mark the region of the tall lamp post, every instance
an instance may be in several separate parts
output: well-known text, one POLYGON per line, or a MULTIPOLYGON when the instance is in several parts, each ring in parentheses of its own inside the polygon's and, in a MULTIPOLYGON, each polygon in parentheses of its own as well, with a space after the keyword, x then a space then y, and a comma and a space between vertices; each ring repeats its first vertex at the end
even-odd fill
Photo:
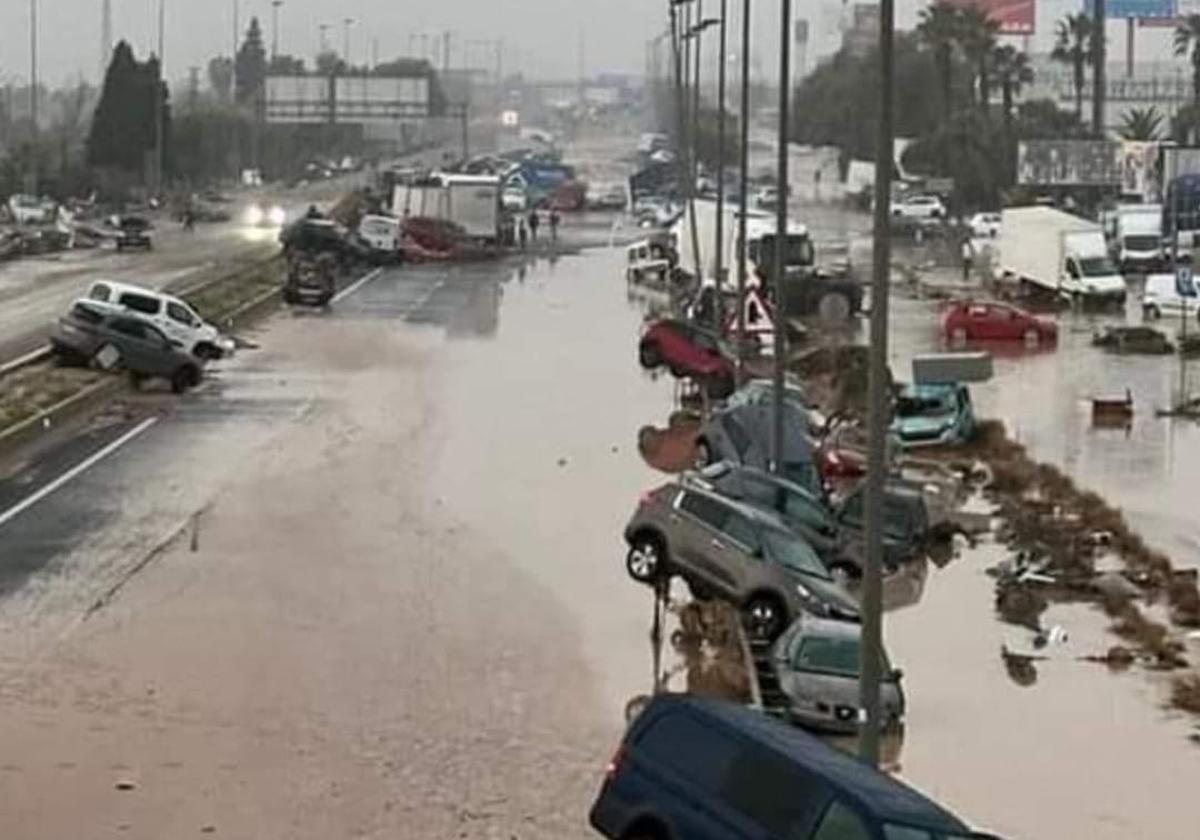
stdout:
POLYGON ((725 107, 727 51, 727 0, 720 0, 719 47, 720 59, 718 67, 717 182, 717 208, 714 252, 716 285, 715 326, 717 333, 721 332, 723 317, 723 288, 725 284, 724 255, 723 251, 725 190, 725 138, 726 118, 725 107))
POLYGON ((772 455, 772 472, 782 475, 783 465, 783 424, 784 372, 786 349, 782 317, 783 290, 786 273, 785 267, 787 230, 788 163, 787 132, 790 98, 789 82, 790 76, 791 0, 781 0, 779 88, 777 148, 777 179, 776 224, 771 275, 775 312, 773 356, 772 455))
POLYGON ((30 105, 32 132, 32 159, 29 177, 29 194, 37 195, 38 190, 39 160, 38 137, 39 133, 38 120, 38 61, 37 57, 38 37, 38 9, 37 0, 30 0, 30 105))
POLYGON ((883 502, 888 404, 887 357, 890 261, 890 224, 889 215, 892 169, 894 87, 893 62, 894 0, 881 0, 879 40, 881 79, 875 158, 873 260, 868 367, 868 450, 866 484, 866 560, 863 582, 860 658, 860 706, 865 713, 859 747, 862 759, 873 766, 878 765, 881 722, 880 686, 882 665, 882 602, 883 502))
POLYGON ((158 41, 158 74, 154 96, 155 132, 154 179, 154 189, 156 194, 161 192, 164 177, 165 111, 163 99, 165 83, 164 54, 165 0, 159 0, 158 7, 157 33, 158 41))
POLYGON ((748 200, 747 194, 748 178, 748 156, 750 111, 749 92, 749 76, 751 16, 750 0, 742 0, 742 33, 740 63, 741 78, 739 172, 738 246, 737 303, 736 315, 737 331, 737 366, 739 380, 744 376, 744 366, 745 322, 744 303, 747 281, 747 224, 748 200))
MULTIPOLYGON (((692 96, 692 120, 691 131, 693 154, 689 177, 693 184, 698 180, 701 152, 700 135, 701 125, 700 110, 701 64, 700 60, 702 36, 705 31, 719 23, 716 18, 700 19, 687 31, 687 38, 695 40, 695 60, 692 96)), ((718 266, 713 309, 714 328, 719 332, 721 321, 721 309, 719 275, 718 266)), ((696 225, 693 196, 691 212, 693 217, 693 244, 699 271, 703 271, 704 265, 700 258, 698 236, 696 225)), ((702 284, 704 279, 701 272, 697 278, 702 284)), ((699 12, 701 0, 697 0, 697 8, 699 12)))
POLYGON ((351 17, 345 17, 343 20, 343 60, 348 66, 350 63, 350 29, 355 20, 351 17))
POLYGON ((695 179, 691 157, 696 151, 691 129, 695 118, 689 119, 687 80, 690 75, 689 53, 691 40, 689 36, 690 4, 695 0, 670 0, 672 27, 674 31, 676 80, 678 95, 678 109, 680 113, 679 138, 684 195, 689 221, 689 231, 693 254, 693 260, 697 281, 701 282, 703 278, 695 211, 695 179), (676 9, 680 6, 684 7, 684 20, 680 23, 676 9))
POLYGON ((279 39, 279 9, 284 5, 283 0, 272 0, 271 4, 272 12, 272 35, 271 58, 273 62, 278 55, 279 39))

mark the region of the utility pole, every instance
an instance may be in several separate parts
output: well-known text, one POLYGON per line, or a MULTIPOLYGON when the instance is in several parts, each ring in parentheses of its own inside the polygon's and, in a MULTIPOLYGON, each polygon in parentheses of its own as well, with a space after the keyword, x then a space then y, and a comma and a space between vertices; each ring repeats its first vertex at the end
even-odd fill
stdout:
POLYGON ((882 675, 882 598, 883 504, 887 426, 889 410, 887 364, 890 256, 889 212, 893 161, 893 50, 894 0, 881 0, 879 46, 882 79, 875 153, 875 194, 868 378, 868 455, 866 485, 866 562, 863 579, 860 659, 860 706, 865 713, 859 745, 861 758, 873 767, 878 765, 881 722, 880 684, 882 675))
POLYGON ((714 251, 716 284, 716 303, 714 307, 715 329, 718 334, 722 333, 723 313, 723 291, 725 280, 723 245, 724 230, 725 178, 725 138, 726 116, 725 109, 727 46, 727 0, 720 0, 718 83, 717 196, 717 213, 715 229, 716 242, 714 251))
POLYGON ((112 44, 112 17, 111 0, 103 0, 102 8, 100 59, 100 69, 99 78, 102 86, 111 56, 112 44))
POLYGON ((748 279, 747 270, 747 223, 748 201, 747 193, 748 179, 748 156, 750 109, 749 96, 749 74, 751 18, 750 0, 742 0, 741 78, 739 172, 738 252, 737 303, 736 315, 737 323, 737 369, 739 382, 744 376, 744 366, 745 322, 744 301, 748 279))
POLYGON ((1106 83, 1105 77, 1106 61, 1106 0, 1094 0, 1093 50, 1094 54, 1093 79, 1093 126, 1097 137, 1103 137, 1105 130, 1105 105, 1106 83))
POLYGON ((279 39, 279 9, 283 4, 283 0, 272 0, 271 4, 272 14, 272 35, 271 58, 273 63, 278 55, 279 39))
POLYGON ((158 0, 158 54, 157 58, 158 66, 157 82, 154 94, 155 134, 155 144, 153 188, 156 194, 161 194, 164 176, 165 112, 163 97, 165 85, 165 73, 164 62, 165 0, 158 0))
POLYGON ((30 0, 30 54, 31 58, 30 75, 30 102, 32 137, 32 158, 29 177, 29 194, 37 195, 39 183, 39 134, 38 111, 38 62, 37 58, 38 36, 37 0, 30 0))
POLYGON ((788 169, 787 131, 790 100, 789 90, 791 29, 791 0, 781 0, 779 88, 777 147, 777 178, 776 227, 771 275, 775 314, 773 351, 772 460, 772 471, 779 476, 783 473, 784 369, 786 362, 786 346, 783 325, 783 294, 786 272, 788 169))
POLYGON ((443 34, 442 65, 443 73, 448 73, 450 66, 451 32, 446 30, 443 34))

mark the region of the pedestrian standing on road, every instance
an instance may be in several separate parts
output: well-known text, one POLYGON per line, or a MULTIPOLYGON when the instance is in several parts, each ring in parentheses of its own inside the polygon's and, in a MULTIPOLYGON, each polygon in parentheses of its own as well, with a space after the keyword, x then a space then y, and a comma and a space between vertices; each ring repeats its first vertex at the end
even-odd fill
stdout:
POLYGON ((538 212, 535 207, 529 214, 528 223, 531 239, 536 242, 538 234, 538 230, 540 223, 538 212))
POLYGON ((552 208, 549 217, 549 222, 552 240, 556 242, 557 240, 557 232, 560 220, 559 214, 556 209, 552 208))
POLYGON ((961 244, 962 278, 964 282, 969 280, 973 262, 974 250, 971 244, 969 237, 964 237, 961 244))
POLYGON ((526 226, 522 220, 518 220, 517 225, 517 235, 520 249, 523 251, 527 248, 528 235, 526 226))

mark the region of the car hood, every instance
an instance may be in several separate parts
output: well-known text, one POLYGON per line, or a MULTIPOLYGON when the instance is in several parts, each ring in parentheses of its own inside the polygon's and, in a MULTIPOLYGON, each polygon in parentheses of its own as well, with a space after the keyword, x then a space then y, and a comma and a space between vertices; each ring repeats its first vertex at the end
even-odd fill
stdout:
MULTIPOLYGON (((851 706, 857 708, 860 702, 859 689, 859 679, 855 676, 849 676, 818 671, 796 670, 786 661, 777 660, 776 668, 782 690, 793 700, 817 700, 832 706, 851 706)), ((903 714, 904 700, 899 684, 894 680, 885 678, 880 687, 882 704, 886 711, 897 716, 903 714)))
POLYGON ((838 615, 829 616, 836 619, 855 621, 860 620, 861 612, 858 602, 833 580, 798 573, 790 572, 796 581, 804 585, 814 595, 816 599, 836 610, 838 615))
POLYGON ((893 423, 893 427, 902 438, 913 437, 927 437, 938 434, 953 425, 954 417, 951 413, 942 415, 905 417, 897 417, 893 423))

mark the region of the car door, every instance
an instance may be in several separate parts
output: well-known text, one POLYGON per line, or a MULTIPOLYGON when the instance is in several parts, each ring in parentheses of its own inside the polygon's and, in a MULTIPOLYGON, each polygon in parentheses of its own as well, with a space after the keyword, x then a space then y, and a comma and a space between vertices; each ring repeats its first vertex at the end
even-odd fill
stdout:
POLYGON ((146 372, 157 369, 162 352, 160 341, 152 338, 159 333, 148 323, 132 317, 114 318, 110 323, 110 329, 118 338, 117 343, 121 352, 122 362, 126 368, 140 372, 146 372))
POLYGON ((167 301, 165 310, 166 318, 159 321, 159 326, 172 342, 179 342, 175 346, 188 350, 195 342, 195 331, 200 325, 199 321, 185 305, 172 301, 167 301))
POLYGON ((730 560, 731 545, 723 529, 732 512, 729 506, 710 496, 685 490, 677 501, 677 510, 681 520, 678 533, 680 543, 673 549, 687 571, 704 583, 726 594, 734 593, 738 580, 730 560))

